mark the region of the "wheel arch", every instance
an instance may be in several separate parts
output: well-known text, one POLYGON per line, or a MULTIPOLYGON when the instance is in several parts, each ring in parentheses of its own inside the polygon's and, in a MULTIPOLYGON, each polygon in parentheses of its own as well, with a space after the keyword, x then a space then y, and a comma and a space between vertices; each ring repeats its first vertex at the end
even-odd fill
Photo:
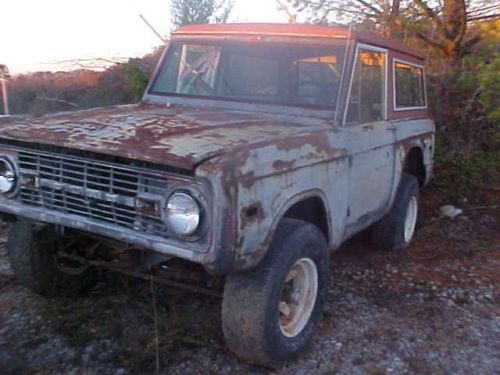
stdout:
POLYGON ((331 217, 326 198, 322 191, 316 189, 301 193, 289 199, 281 209, 280 213, 274 223, 272 232, 273 235, 281 221, 285 218, 292 218, 304 221, 316 226, 323 234, 327 243, 331 243, 331 217))
POLYGON ((403 173, 407 173, 416 177, 419 183, 420 188, 423 187, 427 179, 427 173, 426 168, 424 162, 424 154, 422 148, 418 146, 413 146, 408 152, 406 156, 403 169, 403 173))

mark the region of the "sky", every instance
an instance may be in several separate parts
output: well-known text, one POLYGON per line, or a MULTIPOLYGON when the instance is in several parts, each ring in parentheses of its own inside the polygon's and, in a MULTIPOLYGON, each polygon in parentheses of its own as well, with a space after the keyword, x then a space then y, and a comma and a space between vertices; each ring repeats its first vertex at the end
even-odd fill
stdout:
MULTIPOLYGON (((67 69, 68 64, 63 61, 78 59, 90 59, 99 57, 110 58, 140 57, 162 43, 140 18, 141 13, 163 35, 167 36, 172 28, 170 21, 169 0, 0 0, 0 64, 6 64, 13 74, 44 70, 58 70, 67 69)), ((286 17, 278 11, 276 2, 272 0, 237 0, 230 20, 237 22, 286 22, 286 17)))

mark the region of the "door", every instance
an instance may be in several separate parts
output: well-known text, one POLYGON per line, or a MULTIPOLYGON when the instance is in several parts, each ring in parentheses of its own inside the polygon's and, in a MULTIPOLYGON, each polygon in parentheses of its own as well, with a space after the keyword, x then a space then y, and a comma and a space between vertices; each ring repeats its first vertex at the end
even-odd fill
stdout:
POLYGON ((350 156, 349 173, 349 204, 347 224, 357 228, 367 226, 387 207, 393 182, 394 160, 394 133, 386 117, 387 85, 387 50, 366 45, 358 44, 356 51, 354 67, 352 74, 347 103, 344 115, 344 130, 346 134, 348 149, 350 156))

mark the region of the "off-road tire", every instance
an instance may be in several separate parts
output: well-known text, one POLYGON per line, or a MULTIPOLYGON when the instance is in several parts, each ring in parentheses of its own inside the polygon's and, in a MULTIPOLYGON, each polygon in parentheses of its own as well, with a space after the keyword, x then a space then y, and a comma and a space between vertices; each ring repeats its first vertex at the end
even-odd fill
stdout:
POLYGON ((383 250, 400 251, 406 248, 410 243, 412 238, 405 240, 405 221, 407 212, 411 200, 415 196, 418 208, 419 197, 419 186, 417 178, 412 175, 404 173, 400 182, 393 205, 388 214, 374 225, 371 229, 371 241, 373 246, 383 250))
POLYGON ((276 368, 295 357, 305 349, 310 342, 321 316, 329 280, 329 258, 328 247, 322 232, 313 225, 296 219, 283 219, 278 228, 266 256, 257 267, 248 272, 228 276, 226 280, 222 308, 222 324, 225 339, 230 349, 240 358, 252 363, 271 368, 276 368), (279 303, 283 286, 290 269, 298 261, 305 258, 312 260, 317 270, 317 297, 310 317, 302 330, 295 337, 288 337, 283 334, 279 321, 279 303))
POLYGON ((52 225, 35 226, 32 221, 22 219, 12 224, 7 241, 6 246, 11 266, 15 273, 20 284, 29 288, 37 293, 47 297, 51 297, 71 295, 83 289, 90 287, 95 284, 97 278, 93 269, 79 275, 70 275, 61 271, 58 267, 56 262, 57 240, 58 236, 52 225))

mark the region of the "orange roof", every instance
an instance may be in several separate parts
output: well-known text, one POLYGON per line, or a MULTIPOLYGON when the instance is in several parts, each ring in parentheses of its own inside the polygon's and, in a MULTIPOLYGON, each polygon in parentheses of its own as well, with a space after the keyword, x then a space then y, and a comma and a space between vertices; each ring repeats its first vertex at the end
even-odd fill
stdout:
POLYGON ((236 23, 232 24, 211 24, 189 25, 181 27, 176 30, 171 34, 176 35, 243 35, 266 36, 285 36, 302 37, 325 38, 347 38, 348 34, 348 30, 344 28, 319 25, 297 24, 279 24, 251 23, 236 23))
MULTIPOLYGON (((335 27, 324 25, 298 24, 289 24, 243 23, 235 23, 231 24, 207 24, 189 25, 178 28, 171 33, 173 38, 181 37, 200 38, 204 37, 217 38, 266 38, 266 40, 281 39, 310 39, 323 42, 334 39, 339 40, 345 40, 349 38, 349 29, 342 27, 335 27)), ((396 40, 388 40, 368 32, 353 30, 351 36, 352 39, 365 43, 395 50, 423 59, 422 55, 413 49, 396 40)))

